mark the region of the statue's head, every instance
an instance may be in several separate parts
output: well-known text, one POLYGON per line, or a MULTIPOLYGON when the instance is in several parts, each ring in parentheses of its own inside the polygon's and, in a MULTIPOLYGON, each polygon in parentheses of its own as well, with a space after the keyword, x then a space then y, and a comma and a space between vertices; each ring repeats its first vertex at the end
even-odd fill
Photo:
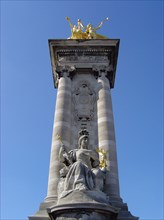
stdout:
POLYGON ((89 141, 89 133, 85 128, 83 131, 82 129, 79 133, 79 141, 78 142, 79 148, 84 149, 88 149, 89 141))
POLYGON ((84 135, 80 137, 79 140, 79 148, 82 149, 88 149, 89 141, 89 137, 86 135, 84 135))

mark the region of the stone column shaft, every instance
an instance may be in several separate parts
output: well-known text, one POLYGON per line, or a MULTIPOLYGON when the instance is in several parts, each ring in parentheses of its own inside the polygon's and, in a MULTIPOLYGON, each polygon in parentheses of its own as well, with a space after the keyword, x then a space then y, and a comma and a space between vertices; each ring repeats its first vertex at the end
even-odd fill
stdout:
POLYGON ((67 146, 69 146, 71 137, 71 79, 67 76, 68 72, 63 72, 62 74, 63 76, 59 79, 57 96, 56 101, 56 108, 55 112, 54 123, 52 139, 51 158, 50 159, 49 178, 48 185, 48 191, 46 201, 55 201, 57 198, 57 188, 59 179, 59 175, 60 165, 58 154, 59 156, 59 151, 61 144, 56 135, 60 135, 63 143, 67 146))
POLYGON ((112 107, 112 103, 110 91, 110 87, 109 80, 107 79, 105 71, 100 73, 101 74, 98 80, 99 89, 98 94, 97 108, 98 120, 98 132, 99 148, 103 148, 107 153, 107 171, 106 176, 105 191, 110 197, 119 198, 120 198, 119 186, 118 171, 117 158, 116 147, 115 134, 114 127, 114 123, 112 107))

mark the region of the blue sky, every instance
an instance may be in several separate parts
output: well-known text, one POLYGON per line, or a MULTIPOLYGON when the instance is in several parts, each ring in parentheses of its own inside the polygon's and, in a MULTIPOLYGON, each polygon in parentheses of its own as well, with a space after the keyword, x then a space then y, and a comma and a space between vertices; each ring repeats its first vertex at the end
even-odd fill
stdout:
POLYGON ((46 198, 52 130, 55 106, 56 92, 54 88, 49 54, 48 39, 64 39, 70 36, 70 29, 65 17, 69 16, 74 24, 80 17, 84 24, 91 23, 96 26, 104 18, 109 17, 110 21, 103 25, 99 33, 114 39, 120 38, 120 45, 115 84, 112 95, 117 144, 120 184, 121 197, 128 205, 131 212, 142 220, 164 220, 163 211, 163 36, 163 1, 152 1, 1 1, 1 211, 1 220, 23 220, 37 211, 40 203, 46 198))

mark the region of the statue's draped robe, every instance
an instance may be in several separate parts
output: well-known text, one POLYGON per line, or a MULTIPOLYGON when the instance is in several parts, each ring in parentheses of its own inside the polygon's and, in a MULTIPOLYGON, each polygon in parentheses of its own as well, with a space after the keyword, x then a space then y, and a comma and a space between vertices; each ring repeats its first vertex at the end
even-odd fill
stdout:
POLYGON ((61 197, 63 197, 75 190, 93 190, 95 187, 96 182, 95 181, 95 175, 92 171, 92 168, 99 163, 99 160, 98 155, 95 151, 84 149, 76 149, 72 151, 71 151, 70 155, 71 155, 73 161, 75 161, 70 167, 68 172, 65 178, 64 186, 64 190, 62 194, 61 193, 61 197))

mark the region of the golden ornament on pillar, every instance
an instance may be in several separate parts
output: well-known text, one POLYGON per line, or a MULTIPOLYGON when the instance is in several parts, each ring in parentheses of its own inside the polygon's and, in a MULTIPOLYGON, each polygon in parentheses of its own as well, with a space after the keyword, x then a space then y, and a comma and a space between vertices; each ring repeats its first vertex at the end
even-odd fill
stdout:
POLYGON ((100 169, 104 170, 106 168, 107 164, 106 163, 107 159, 106 156, 107 152, 103 149, 102 148, 98 148, 97 150, 96 148, 96 152, 99 154, 99 158, 100 164, 99 165, 100 169))
POLYGON ((87 26, 83 25, 82 21, 80 20, 82 19, 78 19, 77 24, 78 25, 73 25, 71 22, 69 17, 66 17, 66 20, 69 22, 72 34, 68 39, 108 39, 108 38, 102 35, 96 33, 97 30, 101 28, 105 21, 108 21, 109 19, 108 17, 102 21, 101 22, 97 27, 93 27, 93 25, 89 23, 87 26))

